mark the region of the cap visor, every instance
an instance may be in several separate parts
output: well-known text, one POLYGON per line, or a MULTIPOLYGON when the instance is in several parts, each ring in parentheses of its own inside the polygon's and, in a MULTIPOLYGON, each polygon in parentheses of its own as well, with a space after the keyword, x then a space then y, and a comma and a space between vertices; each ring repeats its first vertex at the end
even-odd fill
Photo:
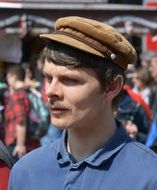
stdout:
POLYGON ((40 38, 50 40, 54 40, 54 41, 62 43, 70 46, 83 51, 96 55, 101 57, 105 57, 105 56, 95 49, 82 42, 70 37, 65 35, 55 34, 42 34, 41 33, 40 38))

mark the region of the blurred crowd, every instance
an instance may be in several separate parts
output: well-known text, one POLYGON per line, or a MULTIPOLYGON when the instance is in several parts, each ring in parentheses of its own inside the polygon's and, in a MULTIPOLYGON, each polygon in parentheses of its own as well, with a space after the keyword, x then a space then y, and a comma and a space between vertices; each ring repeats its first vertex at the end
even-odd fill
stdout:
POLYGON ((122 123, 129 135, 147 146, 155 151, 157 150, 157 54, 153 52, 142 52, 140 56, 140 65, 131 65, 128 70, 126 81, 123 89, 123 93, 119 104, 117 112, 117 116, 122 123))
MULTIPOLYGON (((0 65, 0 139, 4 142, 13 158, 14 162, 16 161, 27 152, 40 146, 44 146, 47 142, 53 141, 60 137, 62 131, 56 128, 50 122, 50 117, 43 116, 46 121, 42 121, 38 119, 41 126, 37 126, 39 129, 36 136, 33 136, 30 132, 30 115, 32 103, 38 105, 40 98, 40 104, 37 110, 41 110, 43 115, 47 109, 46 105, 44 108, 42 103, 47 104, 47 99, 45 93, 45 84, 44 77, 42 72, 43 64, 41 60, 37 58, 36 62, 32 68, 30 63, 13 64, 9 64, 3 68, 3 65, 0 65), (32 93, 31 100, 28 96, 28 91, 32 93), (35 95, 36 99, 33 98, 35 95), (45 127, 43 131, 43 126, 45 127)), ((141 142, 155 151, 157 151, 157 53, 151 52, 143 52, 140 56, 140 65, 132 65, 128 68, 126 81, 122 92, 121 97, 116 114, 117 118, 121 121, 123 126, 131 137, 141 142)))
POLYGON ((23 155, 37 147, 42 146, 51 141, 53 141, 60 137, 62 131, 54 127, 50 122, 50 118, 48 108, 46 107, 47 99, 45 93, 45 83, 44 78, 42 73, 43 65, 42 61, 38 58, 32 68, 30 63, 25 62, 20 64, 6 64, 5 67, 1 67, 0 78, 0 140, 2 140, 7 147, 12 158, 14 163, 23 155))

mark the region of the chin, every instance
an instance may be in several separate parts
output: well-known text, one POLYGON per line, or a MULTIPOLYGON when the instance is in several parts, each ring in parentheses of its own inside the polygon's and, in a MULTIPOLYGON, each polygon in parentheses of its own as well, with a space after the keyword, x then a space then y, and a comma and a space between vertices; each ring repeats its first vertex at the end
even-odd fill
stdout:
POLYGON ((66 129, 70 128, 69 124, 68 124, 65 122, 60 120, 52 119, 51 118, 51 123, 57 128, 62 129, 66 129))

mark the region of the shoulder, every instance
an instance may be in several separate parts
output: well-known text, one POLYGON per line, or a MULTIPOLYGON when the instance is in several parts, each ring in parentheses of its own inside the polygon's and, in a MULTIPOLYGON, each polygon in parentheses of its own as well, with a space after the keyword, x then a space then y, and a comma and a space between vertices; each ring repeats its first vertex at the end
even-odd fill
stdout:
POLYGON ((38 148, 28 153, 19 160, 13 167, 13 172, 16 173, 22 172, 27 173, 38 170, 40 167, 40 169, 45 166, 48 165, 49 165, 49 163, 54 161, 56 157, 57 147, 59 140, 57 140, 57 141, 49 143, 48 144, 38 148))
POLYGON ((157 189, 157 174, 156 176, 157 170, 157 154, 151 150, 141 143, 132 141, 133 142, 127 143, 124 147, 123 153, 121 156, 121 164, 127 169, 124 171, 129 171, 129 178, 131 177, 133 181, 141 183, 142 185, 146 185, 144 189, 150 190, 154 190, 157 189))
POLYGON ((48 144, 42 147, 36 149, 27 154, 20 159, 13 167, 10 174, 9 185, 9 189, 21 190, 21 187, 25 187, 22 189, 30 189, 34 183, 38 182, 38 178, 39 180, 43 179, 43 175, 49 175, 46 173, 49 173, 53 171, 55 166, 57 166, 57 161, 56 156, 58 144, 59 141, 58 140, 56 141, 48 144))
POLYGON ((124 148, 126 152, 127 153, 130 160, 131 163, 132 161, 135 165, 137 164, 142 167, 142 165, 145 169, 148 165, 148 171, 149 169, 153 171, 154 170, 156 170, 157 172, 157 154, 150 149, 144 145, 136 141, 132 141, 128 143, 127 143, 124 148))
POLYGON ((143 144, 137 141, 131 141, 131 146, 135 149, 140 153, 142 152, 143 153, 149 156, 150 157, 151 157, 157 160, 157 154, 149 148, 147 147, 143 144))
POLYGON ((60 166, 58 161, 59 149, 60 149, 62 140, 61 139, 61 138, 53 142, 48 143, 48 144, 36 149, 35 149, 27 154, 21 158, 20 159, 13 167, 10 174, 9 185, 9 189, 16 190, 21 190, 21 186, 23 190, 34 189, 39 189, 40 185, 40 189, 46 189, 42 187, 43 184, 45 188, 45 183, 52 183, 52 176, 56 176, 58 174, 57 173, 53 171, 58 171, 60 170, 60 166), (37 184, 41 184, 38 186, 37 184))

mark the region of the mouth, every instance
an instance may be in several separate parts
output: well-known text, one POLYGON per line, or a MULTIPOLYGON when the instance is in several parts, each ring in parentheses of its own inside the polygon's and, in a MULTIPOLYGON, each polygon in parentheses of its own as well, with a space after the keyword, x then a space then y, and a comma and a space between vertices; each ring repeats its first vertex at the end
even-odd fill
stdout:
POLYGON ((55 107, 51 107, 50 109, 54 111, 64 111, 69 110, 67 108, 55 107))
POLYGON ((55 115, 58 114, 56 115, 61 114, 62 114, 68 111, 68 109, 67 108, 59 107, 50 107, 51 112, 55 115))

